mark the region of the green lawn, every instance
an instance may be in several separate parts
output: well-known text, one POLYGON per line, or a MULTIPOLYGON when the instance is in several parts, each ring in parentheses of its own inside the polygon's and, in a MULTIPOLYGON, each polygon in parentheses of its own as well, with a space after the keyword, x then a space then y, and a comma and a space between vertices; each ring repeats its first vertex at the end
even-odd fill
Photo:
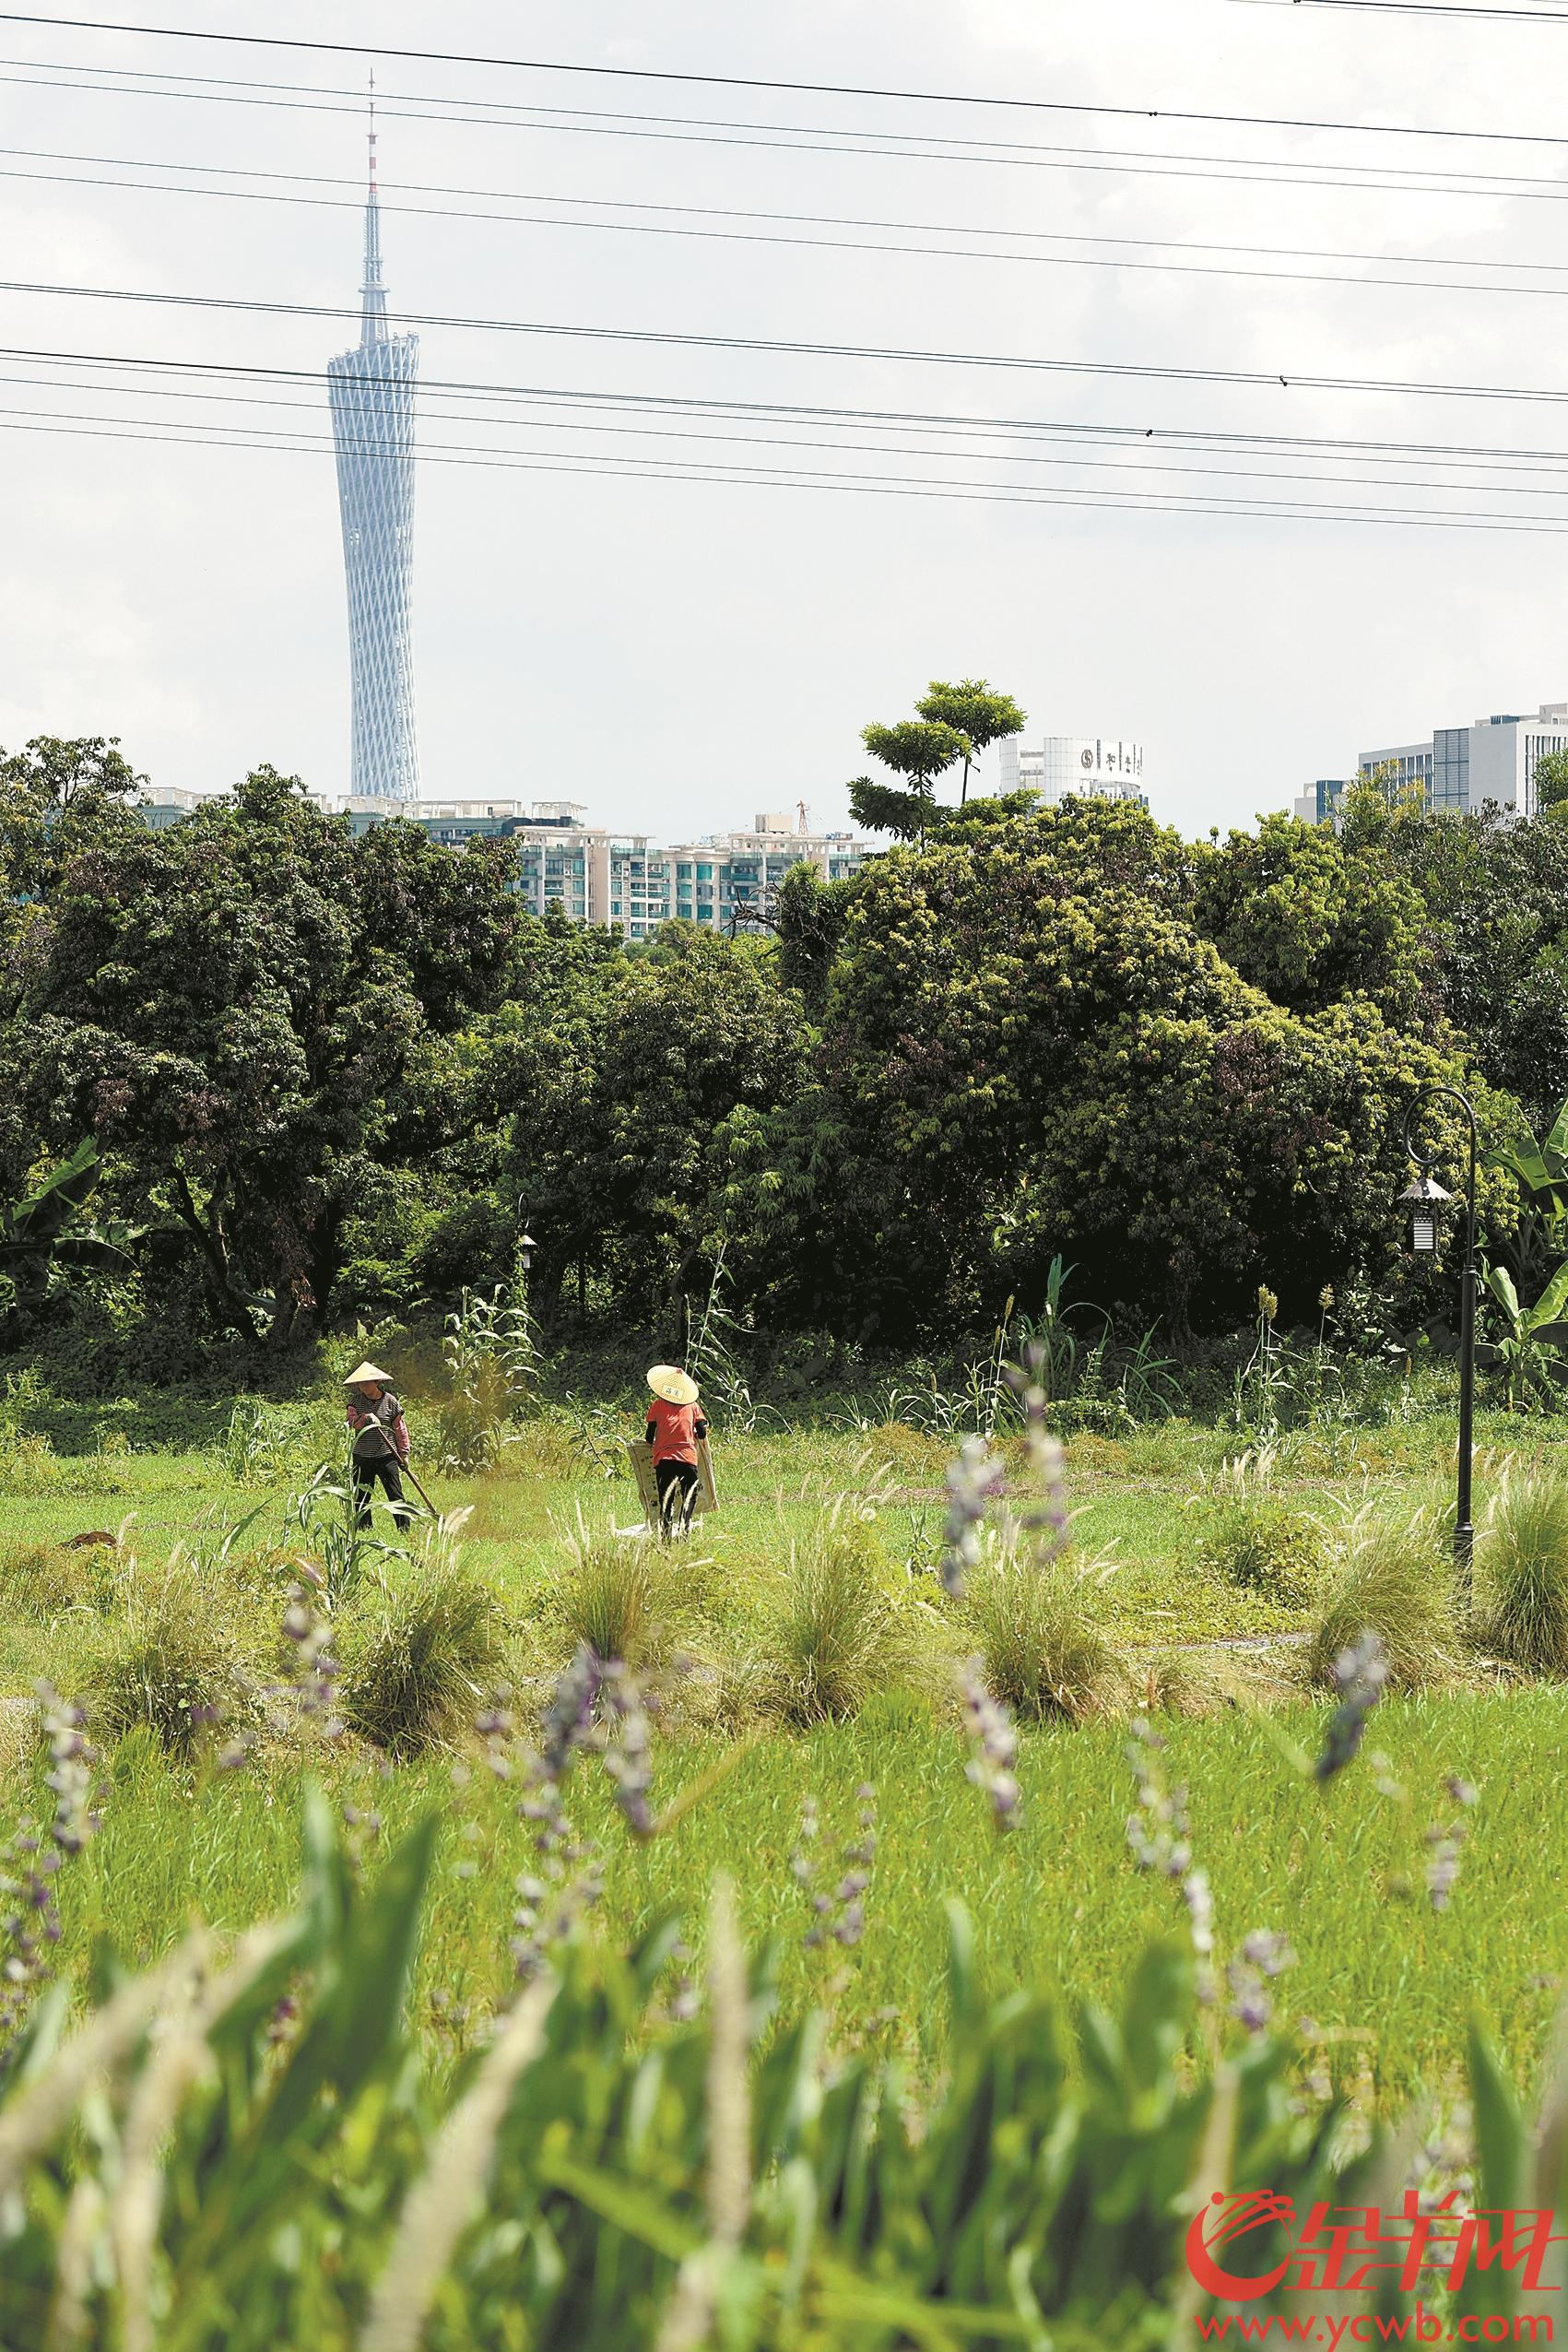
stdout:
MULTIPOLYGON (((974 1914, 982 1968, 995 1988, 1052 1970, 1069 2000, 1114 1993, 1129 1955, 1153 1929, 1181 1926, 1173 1890, 1136 1872, 1125 1844, 1131 1785, 1119 1720, 1025 1732, 1020 1826, 1000 1838, 963 1770, 967 1752, 940 1674, 882 1690, 852 1720, 799 1732, 763 1721, 737 1743, 678 1697, 656 1754, 657 1806, 725 1758, 731 1767, 666 1834, 640 1845, 623 1832, 597 1763, 584 1763, 568 1799, 579 1826, 608 1857, 600 1930, 619 1935, 667 1906, 697 1915, 714 1868, 733 1872, 747 1934, 780 1939, 785 2002, 813 1987, 832 1999, 841 2037, 879 2034, 904 2047, 917 2075, 939 2063, 940 1897, 957 1896, 974 1914), (808 1910, 787 1866, 807 1795, 821 1805, 824 1850, 850 1835, 860 1782, 877 1789, 881 1834, 862 1944, 808 1953, 808 1910)), ((1568 1687, 1500 1685, 1479 1668, 1463 1685, 1383 1703, 1367 1741, 1409 1792, 1404 1804, 1381 1791, 1366 1755, 1325 1790, 1294 1770, 1281 1745, 1315 1746, 1324 1708, 1289 1690, 1290 1651, 1278 1654, 1273 1715, 1212 1694, 1209 1712, 1162 1717, 1171 1773, 1189 1784, 1195 1850, 1213 1880, 1221 1953, 1256 1927, 1288 1931, 1300 1959, 1282 1985, 1282 2014, 1303 2020, 1311 2060, 1376 2100, 1453 2088, 1471 2009, 1484 2015, 1521 2081, 1538 2064, 1568 1963, 1568 1818, 1556 1800, 1568 1757, 1568 1687), (1481 1788, 1451 1909, 1434 1915, 1421 1886, 1425 1826, 1453 1812, 1440 1784, 1456 1772, 1481 1788), (1400 1873, 1414 1873, 1415 1900, 1388 1891, 1400 1873)), ((403 1824, 433 1804, 446 1816, 438 1889, 417 1995, 431 2027, 458 2039, 508 1983, 514 1882, 531 1857, 514 1791, 453 1753, 391 1766, 356 1743, 311 1755, 262 1748, 238 1771, 170 1758, 138 1732, 105 1755, 103 1828, 61 1881, 65 1959, 78 1961, 103 1932, 133 1961, 151 1959, 198 1914, 229 1930, 284 1903, 294 1882, 301 1771, 320 1771, 339 1802, 382 1817, 365 1868, 403 1824)), ((769 1602, 833 1495, 887 1491, 877 1518, 890 1590, 917 1607, 941 1538, 944 1445, 906 1429, 864 1438, 808 1433, 735 1441, 719 1454, 724 1507, 682 1562, 698 1654, 745 1655, 769 1602)), ((1101 1589, 1104 1624, 1141 1675, 1147 1653, 1305 1625, 1310 1613, 1237 1590, 1197 1558, 1194 1508, 1227 1450, 1222 1435, 1167 1427, 1121 1446, 1089 1438, 1067 1449, 1075 1556, 1116 1564, 1101 1589)), ((289 1504, 309 1464, 253 1484, 234 1482, 206 1453, 112 1452, 31 1464, 32 1493, 0 1493, 0 1555, 129 1520, 124 1543, 153 1571, 180 1542, 211 1554, 222 1527, 258 1512, 221 1569, 238 1633, 264 1666, 273 1661, 288 1562, 289 1504)), ((472 1505, 464 1557, 501 1598, 517 1685, 532 1699, 567 1654, 548 1601, 567 1531, 634 1519, 630 1479, 604 1479, 563 1451, 555 1436, 508 1455, 504 1474, 433 1482, 442 1509, 472 1505)), ((67 1692, 91 1687, 95 1664, 121 1636, 126 1589, 63 1553, 66 1583, 53 1607, 0 1611, 0 1692, 22 1695, 41 1673, 67 1692)), ((1443 1495, 1448 1438, 1440 1424, 1371 1437, 1348 1472, 1301 1452, 1276 1466, 1275 1491, 1334 1521, 1370 1500, 1395 1514, 1443 1495)), ((31 1763, 15 1707, 0 1746, 0 1814, 23 1809, 31 1763)), ((1568 1440, 1561 1426, 1492 1424, 1482 1492, 1509 1437, 1543 1458, 1568 1440)))

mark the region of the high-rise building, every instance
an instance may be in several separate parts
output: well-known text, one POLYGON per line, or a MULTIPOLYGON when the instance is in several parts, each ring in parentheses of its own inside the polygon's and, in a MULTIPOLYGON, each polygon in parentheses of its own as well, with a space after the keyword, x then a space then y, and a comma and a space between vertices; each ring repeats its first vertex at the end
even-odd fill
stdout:
POLYGON ((328 372, 348 588, 352 695, 351 794, 356 798, 413 801, 419 794, 411 642, 414 406, 418 337, 390 333, 382 263, 372 97, 360 338, 357 348, 329 361, 328 372))
POLYGON ((1343 796, 1351 781, 1374 778, 1392 792, 1421 791, 1429 812, 1460 814, 1493 808, 1506 820, 1535 813, 1535 771, 1541 757, 1568 749, 1568 703, 1558 703, 1528 715, 1492 715, 1467 727, 1444 727, 1420 741, 1365 751, 1359 755, 1357 778, 1317 779, 1294 799, 1295 814, 1313 824, 1338 821, 1343 796))

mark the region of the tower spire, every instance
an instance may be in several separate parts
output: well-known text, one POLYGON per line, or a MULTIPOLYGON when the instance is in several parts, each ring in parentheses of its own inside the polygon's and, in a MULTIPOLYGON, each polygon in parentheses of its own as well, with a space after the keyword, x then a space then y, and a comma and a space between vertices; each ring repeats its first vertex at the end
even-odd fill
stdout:
POLYGON ((372 67, 370 77, 368 147, 369 171, 365 237, 364 278, 362 286, 361 342, 365 344, 385 341, 388 332, 385 286, 382 272, 377 170, 377 141, 374 103, 374 76, 372 67))

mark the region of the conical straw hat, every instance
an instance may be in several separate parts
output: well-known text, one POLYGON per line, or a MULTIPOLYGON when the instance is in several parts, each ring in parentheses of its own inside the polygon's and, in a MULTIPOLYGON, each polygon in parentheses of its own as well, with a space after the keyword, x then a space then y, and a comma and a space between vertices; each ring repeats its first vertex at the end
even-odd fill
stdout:
POLYGON ((374 1385, 391 1386, 391 1376, 381 1368, 367 1361, 361 1363, 355 1370, 346 1377, 343 1385, 353 1387, 374 1385))
POLYGON ((675 1366, 661 1365, 650 1368, 646 1376, 648 1388, 662 1400, 675 1405, 689 1405, 698 1401, 700 1392, 696 1383, 682 1370, 675 1366))

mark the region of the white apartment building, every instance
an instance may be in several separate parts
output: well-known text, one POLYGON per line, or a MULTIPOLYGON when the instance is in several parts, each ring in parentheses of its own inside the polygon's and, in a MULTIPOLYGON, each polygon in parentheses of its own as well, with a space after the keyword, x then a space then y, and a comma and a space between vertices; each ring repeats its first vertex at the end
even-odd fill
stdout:
POLYGON ((1014 736, 999 742, 999 790, 1004 794, 1028 788, 1036 792, 1046 806, 1055 806, 1069 796, 1111 798, 1148 804, 1143 786, 1143 747, 1123 739, 1058 736, 1045 738, 1038 748, 1030 748, 1014 736))
MULTIPOLYGON (((1568 703, 1558 703, 1529 715, 1494 715, 1464 727, 1440 728, 1422 740, 1360 753, 1356 776, 1385 775, 1395 787, 1421 786, 1428 810, 1441 814, 1477 811, 1492 803, 1504 817, 1518 818, 1535 813, 1534 771, 1543 755, 1568 749, 1568 703)), ((1318 779, 1295 798, 1294 812, 1309 823, 1338 822, 1341 799, 1350 779, 1318 779)))

